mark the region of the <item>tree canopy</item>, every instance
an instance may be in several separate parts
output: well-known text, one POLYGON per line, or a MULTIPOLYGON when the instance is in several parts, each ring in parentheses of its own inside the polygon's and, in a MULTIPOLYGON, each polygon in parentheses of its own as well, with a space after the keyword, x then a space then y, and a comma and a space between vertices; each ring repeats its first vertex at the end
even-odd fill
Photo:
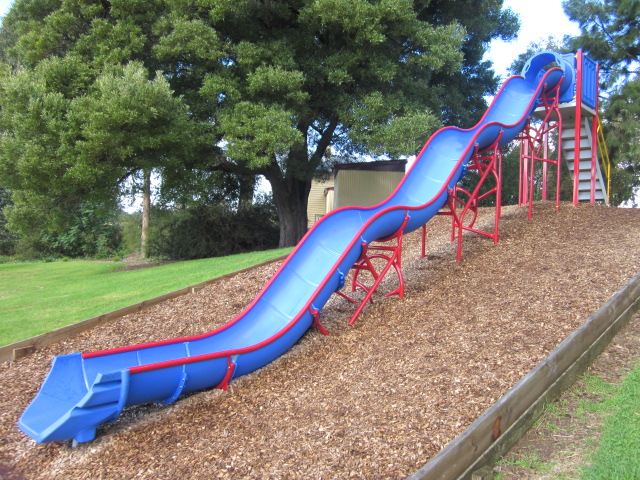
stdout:
POLYGON ((625 81, 638 75, 640 67, 639 61, 640 57, 640 3, 636 0, 564 0, 563 7, 570 19, 576 21, 580 26, 581 34, 574 38, 569 39, 569 45, 574 49, 581 48, 588 52, 591 57, 599 61, 607 87, 614 85, 619 81, 625 81))
POLYGON ((204 181, 233 177, 250 185, 255 175, 264 175, 271 184, 280 222, 280 246, 295 244, 306 230, 306 205, 311 180, 322 165, 327 147, 348 155, 365 154, 395 158, 413 153, 441 123, 473 124, 485 106, 484 96, 495 92, 497 79, 483 56, 492 38, 512 38, 518 29, 517 17, 498 0, 279 0, 199 0, 16 0, 0 30, 0 55, 4 62, 1 104, 0 182, 11 189, 14 205, 9 213, 10 223, 31 205, 77 200, 100 191, 101 199, 120 194, 125 177, 145 168, 156 169, 174 193, 204 181))

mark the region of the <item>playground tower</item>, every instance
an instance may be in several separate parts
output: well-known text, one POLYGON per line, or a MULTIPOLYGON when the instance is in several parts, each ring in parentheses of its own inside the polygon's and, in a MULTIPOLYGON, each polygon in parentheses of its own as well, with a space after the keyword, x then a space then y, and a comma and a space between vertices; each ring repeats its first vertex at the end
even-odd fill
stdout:
POLYGON ((548 167, 556 165, 556 206, 559 206, 559 199, 561 164, 565 162, 573 179, 573 205, 584 202, 609 204, 611 166, 603 136, 598 110, 599 65, 579 50, 575 53, 561 55, 564 61, 574 66, 574 77, 571 87, 563 93, 557 90, 541 98, 538 105, 521 136, 520 165, 519 205, 528 204, 531 209, 535 185, 539 186, 542 200, 547 200, 548 167), (551 150, 555 150, 554 158, 548 158, 551 150), (538 163, 542 163, 542 168, 535 171, 538 163))

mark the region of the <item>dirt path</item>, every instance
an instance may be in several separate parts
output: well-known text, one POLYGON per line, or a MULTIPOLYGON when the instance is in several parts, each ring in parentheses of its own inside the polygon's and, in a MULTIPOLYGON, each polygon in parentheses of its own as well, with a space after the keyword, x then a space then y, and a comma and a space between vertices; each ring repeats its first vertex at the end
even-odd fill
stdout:
MULTIPOLYGON (((546 204, 537 206, 533 221, 527 221, 524 209, 504 208, 499 245, 477 236, 466 236, 462 263, 455 262, 454 245, 449 242, 448 218, 438 217, 429 223, 428 259, 419 259, 419 233, 406 236, 404 262, 406 297, 381 299, 368 308, 353 326, 345 324, 354 307, 336 296, 322 311, 322 321, 332 334, 326 338, 314 329, 282 357, 257 372, 233 381, 228 392, 216 390, 193 395, 167 407, 147 405, 129 408, 116 423, 100 428, 96 440, 72 450, 67 443, 38 445, 17 430, 16 420, 35 394, 49 368, 51 355, 99 349, 204 332, 228 321, 248 304, 276 267, 270 266, 240 275, 223 284, 209 286, 196 294, 180 297, 62 342, 17 362, 0 366, 0 475, 38 479, 67 478, 327 478, 402 478, 420 467, 483 412, 640 270, 640 210, 563 205, 559 212, 546 204)), ((396 287, 392 277, 382 291, 396 287)))

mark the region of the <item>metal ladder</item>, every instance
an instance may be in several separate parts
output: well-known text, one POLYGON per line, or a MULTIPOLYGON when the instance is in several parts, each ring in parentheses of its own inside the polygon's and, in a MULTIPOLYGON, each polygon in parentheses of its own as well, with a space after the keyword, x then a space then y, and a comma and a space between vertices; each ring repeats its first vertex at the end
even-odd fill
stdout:
MULTIPOLYGON (((592 129, 589 121, 595 121, 595 117, 583 119, 580 131, 579 178, 578 191, 578 200, 581 202, 589 202, 591 197, 591 173, 592 143, 592 129)), ((573 177, 574 171, 574 166, 575 128, 572 126, 564 126, 562 130, 562 153, 567 163, 570 172, 573 177)), ((603 176, 600 159, 596 150, 595 201, 609 205, 609 198, 606 189, 606 183, 603 176)))

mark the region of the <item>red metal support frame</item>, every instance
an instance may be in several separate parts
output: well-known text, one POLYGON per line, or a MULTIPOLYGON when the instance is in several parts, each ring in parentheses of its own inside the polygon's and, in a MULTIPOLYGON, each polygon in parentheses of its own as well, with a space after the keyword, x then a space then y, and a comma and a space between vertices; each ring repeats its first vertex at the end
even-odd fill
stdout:
MULTIPOLYGON (((519 146, 520 150, 519 180, 518 187, 518 208, 521 208, 528 198, 528 184, 526 180, 528 177, 528 162, 523 162, 523 158, 528 157, 529 153, 528 152, 529 143, 524 141, 524 135, 519 136, 520 142, 519 146)), ((529 122, 527 122, 523 131, 527 131, 529 127, 529 122)))
MULTIPOLYGON (((398 294, 399 298, 404 298, 404 279, 402 273, 402 240, 404 233, 404 229, 410 217, 405 213, 404 221, 398 230, 390 236, 380 240, 373 244, 368 245, 364 241, 362 246, 363 250, 360 258, 353 267, 354 271, 351 288, 352 293, 359 288, 365 291, 365 295, 349 320, 349 324, 353 324, 364 308, 367 302, 373 303, 373 295, 389 270, 393 267, 397 275, 399 283, 395 289, 383 296, 387 297, 398 294), (359 275, 361 271, 369 271, 373 279, 372 286, 368 286, 358 279, 359 275), (374 266, 373 259, 381 259, 386 262, 379 273, 374 266), (378 243, 388 243, 394 240, 396 240, 396 245, 381 245, 378 243)), ((337 291, 338 294, 352 303, 358 303, 358 302, 342 292, 337 291)))
MULTIPOLYGON (((498 243, 499 233, 499 222, 501 213, 502 189, 502 157, 498 142, 502 136, 502 130, 494 143, 481 152, 475 151, 467 165, 467 171, 476 170, 480 177, 472 192, 457 185, 450 192, 444 207, 437 215, 450 215, 452 219, 451 241, 458 240, 456 260, 461 262, 463 235, 463 231, 470 231, 494 239, 494 244, 498 243), (495 194, 495 206, 494 227, 492 232, 480 230, 474 227, 478 212, 478 206, 481 200, 495 194), (481 188, 491 175, 496 184, 483 193, 480 193, 481 188), (467 222, 466 216, 470 211, 472 216, 467 222), (461 205, 461 210, 457 208, 461 205)), ((424 224, 422 234, 422 259, 425 255, 426 226, 424 224)))
POLYGON ((555 208, 559 209, 560 203, 561 156, 562 128, 562 116, 559 109, 559 91, 560 83, 555 88, 541 96, 540 106, 544 107, 544 115, 540 124, 535 126, 528 120, 520 136, 520 177, 518 207, 528 204, 528 218, 532 220, 533 210, 534 185, 536 162, 543 162, 541 191, 543 200, 547 200, 548 176, 548 164, 556 165, 556 189, 555 208), (556 159, 548 159, 549 145, 549 135, 555 130, 557 134, 556 159))
POLYGON ((573 201, 573 205, 577 206, 579 202, 579 174, 580 152, 580 135, 582 123, 581 112, 582 114, 582 79, 583 73, 582 69, 583 59, 583 53, 581 49, 579 49, 576 54, 576 93, 575 120, 574 124, 575 132, 574 157, 574 168, 573 201))
POLYGON ((591 159, 591 176, 590 204, 596 204, 595 195, 597 160, 597 133, 599 118, 599 70, 600 66, 597 62, 596 67, 595 96, 595 115, 592 119, 591 130, 591 150, 592 154, 591 159))
MULTIPOLYGON (((542 202, 547 201, 548 187, 548 162, 543 162, 542 166, 543 170, 542 177, 542 202)), ((549 133, 547 130, 543 135, 543 156, 545 159, 550 157, 548 156, 549 150, 549 133)))
MULTIPOLYGON (((595 204, 596 202, 595 198, 596 176, 596 163, 597 159, 596 155, 597 151, 597 118, 595 115, 591 120, 591 125, 587 125, 591 128, 591 154, 590 185, 590 204, 595 204)), ((585 122, 588 123, 588 120, 585 122)))

